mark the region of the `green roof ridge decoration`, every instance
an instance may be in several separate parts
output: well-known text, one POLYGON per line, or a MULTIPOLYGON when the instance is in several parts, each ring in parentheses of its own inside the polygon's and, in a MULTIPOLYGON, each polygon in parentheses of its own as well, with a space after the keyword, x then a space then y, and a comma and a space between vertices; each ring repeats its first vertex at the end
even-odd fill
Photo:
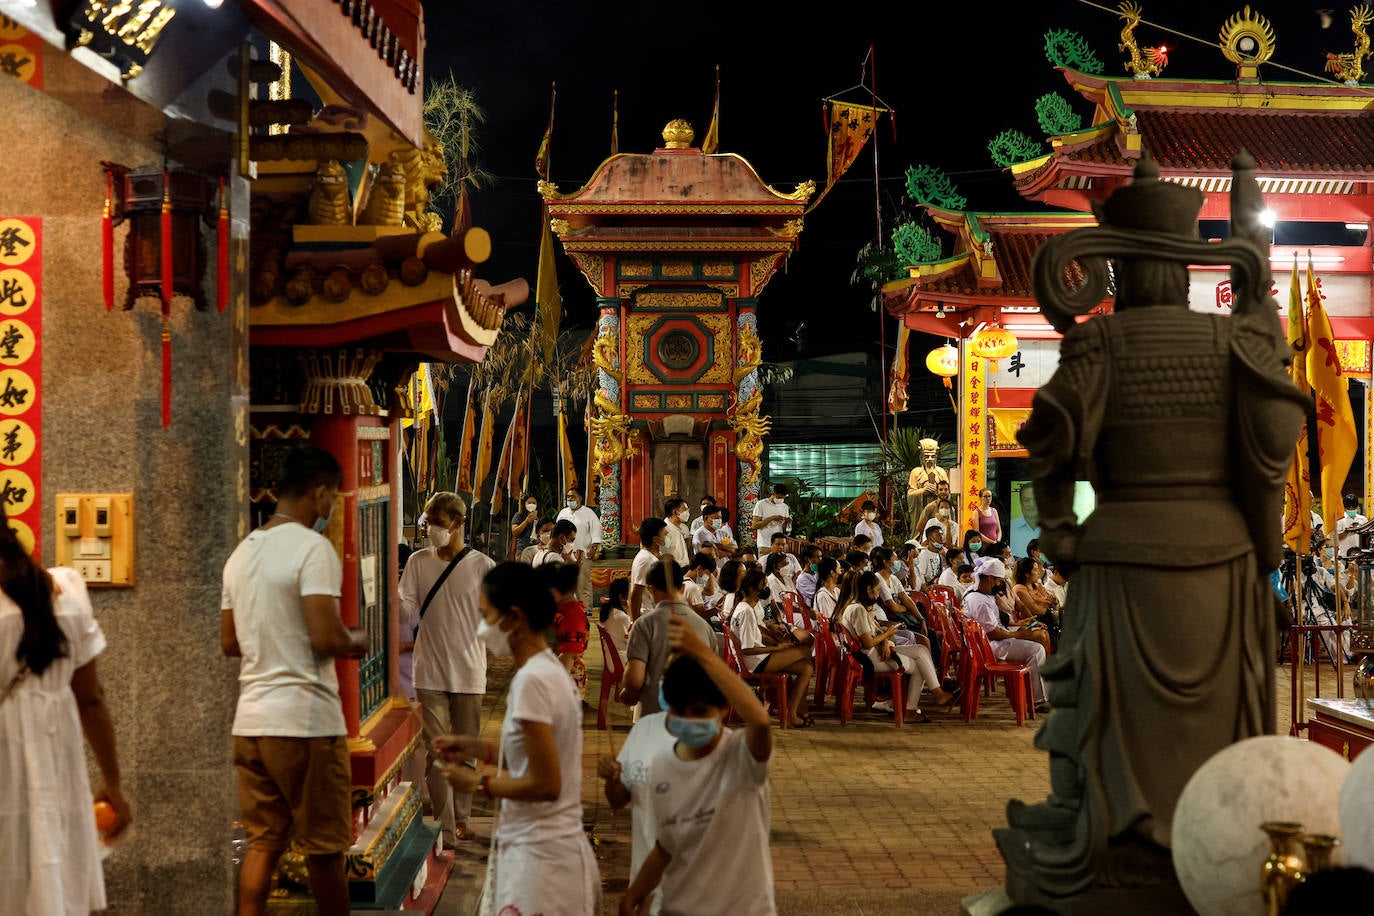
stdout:
POLYGON ((1045 55, 1051 65, 1064 68, 1091 75, 1099 76, 1103 74, 1105 69, 1103 62, 1092 52, 1083 36, 1070 30, 1050 30, 1045 33, 1045 55))
POLYGON ((895 227, 892 233, 893 246, 900 261, 907 265, 931 263, 941 258, 941 246, 932 236, 928 229, 914 222, 906 222, 895 227))
POLYGON ((909 197, 917 204, 937 207, 948 210, 961 211, 967 206, 966 198, 958 193, 954 184, 943 171, 935 167, 926 165, 909 166, 906 172, 906 187, 909 197))
POLYGON ((1049 136, 1061 136, 1075 132, 1082 127, 1082 116, 1073 110, 1069 101, 1064 96, 1052 92, 1042 96, 1036 101, 1035 108, 1039 124, 1043 132, 1049 136))
POLYGON ((1006 167, 1036 158, 1044 153, 1044 145, 1022 132, 1013 129, 1004 131, 992 139, 988 144, 988 151, 994 163, 1001 167, 1006 167))

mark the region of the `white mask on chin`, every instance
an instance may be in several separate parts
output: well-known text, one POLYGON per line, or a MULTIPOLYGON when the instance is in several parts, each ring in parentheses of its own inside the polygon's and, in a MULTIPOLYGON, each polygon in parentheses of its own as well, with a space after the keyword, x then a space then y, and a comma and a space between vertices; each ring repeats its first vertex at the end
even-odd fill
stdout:
POLYGON ((478 638, 493 655, 504 656, 512 654, 512 650, 508 632, 502 630, 498 625, 483 620, 479 625, 476 632, 478 638))

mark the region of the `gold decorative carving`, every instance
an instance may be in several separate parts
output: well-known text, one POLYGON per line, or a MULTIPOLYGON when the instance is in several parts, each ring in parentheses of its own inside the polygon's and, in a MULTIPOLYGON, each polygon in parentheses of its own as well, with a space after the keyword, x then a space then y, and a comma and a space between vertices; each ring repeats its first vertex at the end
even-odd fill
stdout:
MULTIPOLYGON (((694 320, 706 328, 715 341, 713 361, 697 380, 697 384, 720 384, 731 382, 731 366, 729 342, 731 324, 728 314, 721 312, 694 315, 694 320)), ((643 360, 644 339, 650 328, 660 320, 662 316, 650 314, 629 315, 626 328, 627 377, 629 382, 640 384, 659 384, 663 382, 643 360)))
POLYGON ((666 407, 670 409, 691 409, 693 406, 693 400, 692 395, 682 394, 667 395, 666 402, 666 407))
POLYGON ((1225 22, 1219 34, 1219 42, 1224 56, 1234 63, 1251 68, 1268 61, 1273 55, 1275 48, 1275 39, 1272 26, 1264 16, 1252 12, 1248 4, 1242 13, 1237 13, 1225 22))
POLYGON ((723 409, 725 406, 725 395, 699 395, 698 400, 699 408, 706 409, 723 409))
POLYGON ((633 405, 635 409, 644 410, 654 410, 659 409, 660 403, 660 396, 655 394, 637 394, 633 396, 633 405))
POLYGON ((351 212, 346 175, 341 163, 336 160, 329 160, 320 164, 317 168, 309 202, 309 214, 311 222, 316 225, 352 225, 351 212))
POLYGON ((1353 53, 1336 54, 1328 53, 1325 67, 1326 71, 1334 74, 1336 78, 1351 86, 1358 85, 1365 75, 1363 61, 1371 55, 1370 38, 1365 28, 1374 18, 1368 3, 1358 6, 1350 11, 1351 29, 1356 38, 1353 53))
POLYGON ((583 236, 575 236, 566 243, 579 251, 646 252, 659 253, 663 252, 752 251, 789 252, 794 248, 794 240, 781 237, 772 237, 744 240, 715 240, 698 238, 675 242, 671 241, 628 241, 621 239, 602 240, 583 236))
POLYGON ((604 327, 593 343, 592 352, 592 359, 595 366, 601 371, 606 373, 623 385, 623 374, 618 367, 619 357, 619 342, 617 334, 613 328, 608 325, 604 327))
POLYGON ((660 275, 664 277, 683 277, 690 278, 695 276, 695 266, 692 262, 686 261, 672 261, 662 263, 660 269, 660 275))
POLYGON ((599 389, 594 393, 593 400, 596 413, 591 420, 592 452, 594 460, 600 466, 602 477, 609 474, 613 466, 634 452, 627 442, 627 437, 631 424, 630 418, 619 413, 619 406, 608 397, 604 389, 599 389))
POLYGON ((640 292, 634 296, 634 308, 639 309, 690 310, 716 310, 724 307, 721 294, 717 292, 659 291, 640 292))
POLYGON ((702 273, 704 277, 711 278, 733 278, 736 274, 736 264, 732 261, 705 261, 702 266, 702 273))
MULTIPOLYGON (((551 208, 551 212, 557 215, 581 214, 596 215, 644 214, 649 215, 720 215, 724 216, 747 215, 803 215, 804 209, 795 203, 732 204, 721 203, 701 204, 652 204, 562 200, 551 208)), ((794 195, 779 195, 786 199, 792 199, 794 195)))
POLYGON ((388 157, 400 165, 405 175, 405 223, 423 231, 442 231, 442 217, 428 211, 433 189, 443 181, 447 174, 443 145, 429 131, 425 129, 423 148, 407 146, 392 151, 388 157), (441 224, 432 228, 434 222, 441 224))
POLYGON ((645 277, 653 278, 653 264, 649 261, 622 261, 619 268, 619 275, 623 277, 632 277, 636 278, 645 277))
POLYGON ((662 135, 666 148, 673 149, 683 149, 690 148, 695 138, 694 130, 689 122, 682 119, 674 119, 668 123, 662 131, 662 135))
POLYGON ((376 415, 383 411, 375 402, 367 382, 381 359, 381 352, 359 349, 350 354, 345 350, 339 350, 336 357, 329 351, 306 350, 297 354, 303 368, 306 379, 297 409, 302 414, 340 414, 376 415))
POLYGON ((1131 0, 1126 0, 1118 5, 1118 14, 1126 23, 1120 34, 1119 51, 1129 51, 1131 57, 1125 64, 1125 69, 1137 79, 1146 79, 1160 74, 1167 64, 1166 50, 1161 47, 1147 47, 1142 49, 1138 47, 1134 37, 1134 32, 1139 23, 1141 15, 1141 6, 1131 0))
POLYGON ((601 256, 577 253, 569 253, 569 255, 597 294, 604 295, 605 259, 601 256))
POLYGON ((558 196, 558 191, 556 183, 551 182, 544 180, 537 181, 537 191, 543 198, 547 199, 558 196))
POLYGON ((799 218, 786 221, 780 228, 774 229, 769 227, 769 231, 776 237, 787 237, 794 238, 800 234, 804 228, 803 223, 803 219, 799 218))
POLYGON ((761 455, 763 447, 763 438, 771 429, 771 417, 759 416, 763 390, 759 388, 745 402, 739 403, 728 418, 729 425, 737 434, 735 449, 736 457, 749 468, 740 480, 743 485, 750 486, 758 482, 761 472, 761 455))
POLYGON ((740 329, 738 336, 738 360, 733 379, 735 384, 756 370, 761 363, 762 348, 760 339, 751 324, 745 323, 740 329))
POLYGON ((812 179, 798 184, 793 192, 780 192, 768 185, 769 191, 783 199, 806 202, 815 191, 816 187, 816 183, 812 179))
POLYGON ((749 265, 750 277, 750 290, 752 296, 758 296, 777 268, 782 258, 781 254, 751 260, 749 265))
POLYGON ((696 315, 695 319, 709 330, 715 342, 713 363, 698 379, 698 384, 717 384, 727 382, 730 377, 730 345, 731 323, 728 314, 722 313, 696 315))
POLYGON ((406 176, 400 164, 392 159, 381 164, 374 179, 365 208, 358 220, 358 225, 387 226, 402 226, 405 222, 405 208, 406 176))
POLYGON ((572 232, 572 228, 570 224, 567 220, 559 218, 555 218, 550 220, 550 225, 553 232, 560 237, 560 239, 568 235, 572 232))

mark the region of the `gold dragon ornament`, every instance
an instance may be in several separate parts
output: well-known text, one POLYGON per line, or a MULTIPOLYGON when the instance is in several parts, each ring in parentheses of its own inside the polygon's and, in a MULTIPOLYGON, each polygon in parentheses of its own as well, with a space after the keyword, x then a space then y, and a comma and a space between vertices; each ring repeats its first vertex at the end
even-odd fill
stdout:
POLYGON ((387 226, 404 226, 406 210, 406 177, 402 165, 397 161, 390 159, 378 167, 365 207, 358 220, 358 225, 387 226))
POLYGON ((444 147, 430 132, 426 130, 423 148, 406 147, 392 151, 388 157, 401 166, 405 177, 405 224, 417 228, 422 232, 442 230, 443 219, 440 215, 428 210, 432 197, 432 189, 442 184, 448 172, 444 157, 444 147))
POLYGON ((736 457, 750 468, 741 481, 746 487, 758 483, 761 473, 761 456, 763 448, 763 438, 771 429, 771 417, 759 416, 762 399, 762 389, 757 389, 750 397, 738 404, 728 420, 730 426, 737 434, 735 449, 736 457))
POLYGON ((1139 4, 1127 1, 1119 4, 1118 9, 1119 14, 1126 22, 1120 35, 1121 41, 1117 50, 1130 52, 1130 60, 1125 63, 1125 69, 1132 73, 1137 79, 1146 79, 1161 74, 1167 63, 1167 50, 1166 46, 1138 48, 1133 34, 1140 20, 1142 10, 1139 4))
POLYGON ((352 215, 346 173, 338 160, 327 160, 317 167, 309 201, 309 216, 313 225, 352 225, 352 215))
POLYGON ((591 436, 593 456, 602 476, 609 474, 612 468, 634 452, 627 445, 626 438, 632 422, 629 417, 619 413, 619 406, 607 396, 604 389, 597 389, 593 398, 596 412, 591 421, 591 436))
POLYGON ((1351 11, 1351 29, 1356 39, 1353 53, 1333 54, 1327 53, 1325 70, 1348 85, 1357 85, 1365 75, 1363 61, 1371 54, 1370 39, 1364 28, 1374 19, 1374 14, 1368 4, 1362 4, 1351 11))
POLYGON ((756 370, 761 363, 762 350, 761 342, 754 329, 751 325, 747 324, 740 328, 738 335, 738 364, 734 376, 736 386, 743 379, 756 370))
POLYGON ((619 357, 618 335, 607 326, 595 339, 592 348, 592 361, 597 368, 623 384, 623 375, 616 367, 619 357))

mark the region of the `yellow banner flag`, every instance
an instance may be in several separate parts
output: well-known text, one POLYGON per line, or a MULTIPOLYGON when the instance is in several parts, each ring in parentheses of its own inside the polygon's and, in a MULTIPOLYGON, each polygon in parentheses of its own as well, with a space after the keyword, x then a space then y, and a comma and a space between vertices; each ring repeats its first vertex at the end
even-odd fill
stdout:
POLYGON ((474 471, 472 491, 476 497, 484 484, 490 470, 493 447, 494 426, 493 403, 495 399, 495 389, 488 389, 483 396, 483 414, 481 430, 477 447, 476 464, 474 471))
POLYGON ((814 209, 855 161, 872 134, 879 118, 887 109, 879 107, 860 105, 831 99, 826 114, 828 137, 827 179, 825 187, 808 209, 814 209))
POLYGON ((1316 424, 1321 470, 1322 519, 1325 532, 1334 539, 1335 525, 1343 510, 1342 494, 1345 480, 1357 449, 1356 428, 1348 395, 1347 382, 1342 371, 1331 324, 1322 302, 1322 296, 1310 260, 1307 269, 1307 301, 1308 305, 1306 371, 1308 380, 1316 397, 1316 424))
POLYGON ((566 414, 560 402, 558 414, 558 425, 559 447, 563 479, 563 493, 569 489, 578 487, 578 476, 568 436, 566 414))
POLYGON ((542 231, 536 284, 537 338, 546 365, 552 361, 560 326, 562 306, 555 260, 554 239, 548 214, 545 209, 542 231))
MULTIPOLYGON (((1309 443, 1307 425, 1304 420, 1284 490, 1284 540, 1287 547, 1296 553, 1305 554, 1310 551, 1312 494, 1308 453, 1309 443)), ((1304 395, 1311 394, 1306 375, 1307 325, 1304 313, 1297 258, 1295 254, 1291 278, 1288 317, 1287 340, 1293 352, 1290 374, 1295 384, 1304 395)))
POLYGON ((896 356, 890 370, 890 385, 888 397, 888 409, 890 413, 896 414, 907 410, 909 374, 907 353, 910 333, 910 329, 904 323, 899 326, 898 340, 896 346, 896 356))
POLYGON ((719 66, 716 66, 716 89, 712 117, 701 148, 703 154, 713 154, 718 151, 719 141, 719 121, 720 89, 719 66))
POLYGON ((464 420, 460 438, 456 477, 454 488, 457 492, 474 492, 472 475, 474 442, 478 422, 475 387, 475 375, 470 375, 465 405, 464 420))

